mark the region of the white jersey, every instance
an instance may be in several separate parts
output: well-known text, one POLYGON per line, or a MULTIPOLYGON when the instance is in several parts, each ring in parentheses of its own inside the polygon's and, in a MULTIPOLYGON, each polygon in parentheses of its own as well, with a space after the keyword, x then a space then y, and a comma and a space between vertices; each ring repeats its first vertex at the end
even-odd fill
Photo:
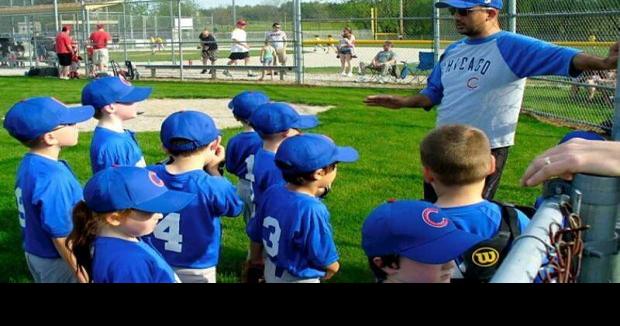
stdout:
POLYGON ((266 33, 266 38, 265 40, 270 42, 272 46, 276 49, 279 49, 284 48, 287 37, 285 32, 280 30, 276 32, 272 31, 266 33))
MULTIPOLYGON (((232 31, 231 35, 231 39, 233 39, 237 41, 247 45, 246 43, 247 39, 247 34, 244 29, 236 28, 232 31)), ((246 47, 237 43, 232 43, 231 48, 231 53, 241 53, 248 52, 249 48, 246 47)))
POLYGON ((546 42, 518 34, 502 31, 483 39, 465 39, 457 42, 448 47, 429 77, 427 87, 420 93, 430 98, 433 104, 440 104, 437 116, 437 126, 449 124, 468 124, 483 130, 488 137, 492 148, 510 146, 514 144, 514 138, 525 87, 527 76, 558 75, 567 76, 581 73, 570 69, 572 58, 580 52, 574 49, 557 46, 546 42))

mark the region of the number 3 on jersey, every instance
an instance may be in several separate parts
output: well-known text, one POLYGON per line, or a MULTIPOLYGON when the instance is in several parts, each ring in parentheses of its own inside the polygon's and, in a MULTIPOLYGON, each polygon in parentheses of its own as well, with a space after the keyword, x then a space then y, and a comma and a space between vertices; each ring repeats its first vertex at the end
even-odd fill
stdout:
POLYGON ((279 241, 281 233, 281 229, 278 222, 275 218, 269 216, 264 219, 263 223, 263 227, 271 231, 273 228, 273 232, 270 232, 268 241, 263 238, 263 245, 267 253, 270 257, 274 257, 278 255, 279 247, 279 241))
POLYGON ((180 214, 176 213, 170 213, 161 220, 157 225, 155 229, 153 234, 155 238, 165 241, 164 250, 171 251, 179 253, 182 252, 182 241, 183 237, 180 233, 180 214))

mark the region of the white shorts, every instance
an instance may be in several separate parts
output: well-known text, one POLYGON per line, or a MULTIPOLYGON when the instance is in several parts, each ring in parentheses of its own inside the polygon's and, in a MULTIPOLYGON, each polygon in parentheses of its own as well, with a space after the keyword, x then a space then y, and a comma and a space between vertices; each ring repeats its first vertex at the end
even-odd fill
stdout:
POLYGON ((109 66, 108 65, 109 57, 108 50, 107 48, 104 48, 100 49, 95 49, 93 55, 93 63, 97 65, 109 66))
POLYGON ((214 266, 209 268, 203 269, 181 268, 173 268, 175 272, 178 276, 182 283, 216 283, 216 267, 214 266))

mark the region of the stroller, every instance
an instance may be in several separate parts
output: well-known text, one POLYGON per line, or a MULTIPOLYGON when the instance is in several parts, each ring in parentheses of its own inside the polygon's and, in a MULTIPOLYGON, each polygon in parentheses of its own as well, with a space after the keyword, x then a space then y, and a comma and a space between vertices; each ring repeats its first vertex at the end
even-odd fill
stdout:
POLYGON ((76 47, 74 47, 72 56, 71 61, 69 76, 70 79, 79 79, 79 69, 81 66, 80 62, 84 59, 79 55, 79 53, 76 47))
POLYGON ((130 60, 125 61, 125 64, 126 70, 123 70, 119 64, 115 61, 111 59, 110 64, 112 68, 114 76, 122 76, 124 79, 129 80, 138 80, 140 79, 140 75, 138 71, 130 60))

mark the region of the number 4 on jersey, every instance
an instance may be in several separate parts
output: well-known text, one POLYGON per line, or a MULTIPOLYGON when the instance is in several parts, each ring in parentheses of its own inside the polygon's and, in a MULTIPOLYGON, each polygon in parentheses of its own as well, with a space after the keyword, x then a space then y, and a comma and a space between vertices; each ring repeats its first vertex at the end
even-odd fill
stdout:
POLYGON ((180 253, 182 250, 182 241, 183 237, 180 233, 180 229, 179 225, 180 221, 180 214, 176 213, 170 213, 161 220, 156 227, 153 234, 155 238, 162 240, 166 242, 164 248, 166 250, 180 253))

